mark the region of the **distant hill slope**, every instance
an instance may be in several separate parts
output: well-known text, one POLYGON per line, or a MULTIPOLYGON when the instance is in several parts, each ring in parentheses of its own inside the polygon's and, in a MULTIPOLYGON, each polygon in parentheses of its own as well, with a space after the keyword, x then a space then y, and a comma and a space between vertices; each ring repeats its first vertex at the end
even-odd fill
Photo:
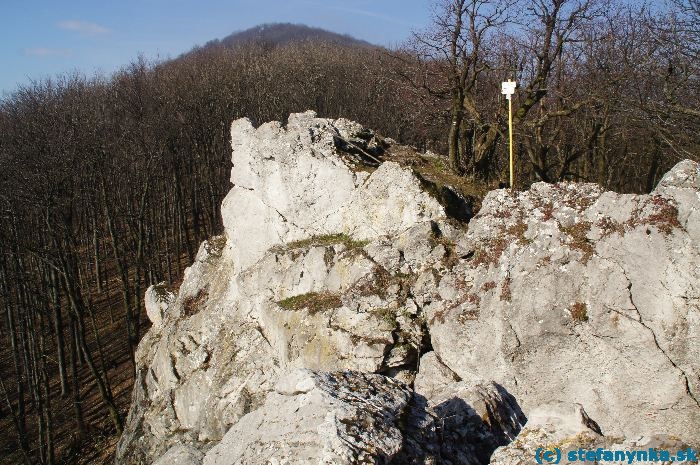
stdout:
POLYGON ((283 23, 273 23, 260 25, 243 31, 235 32, 221 39, 214 40, 207 43, 204 48, 215 46, 233 47, 248 43, 259 43, 274 46, 286 45, 290 43, 308 40, 326 42, 347 46, 374 47, 371 43, 357 39, 351 36, 336 33, 319 28, 299 24, 283 23))

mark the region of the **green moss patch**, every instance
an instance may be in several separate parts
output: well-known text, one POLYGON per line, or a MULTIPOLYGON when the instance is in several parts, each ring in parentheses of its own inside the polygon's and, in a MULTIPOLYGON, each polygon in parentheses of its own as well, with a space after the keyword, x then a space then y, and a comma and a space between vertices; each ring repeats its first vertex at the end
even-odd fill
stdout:
POLYGON ((297 311, 305 309, 310 313, 316 313, 322 311, 342 307, 342 302, 339 295, 335 293, 325 292, 320 293, 312 292, 309 293, 293 296, 277 302, 280 307, 286 310, 292 310, 297 311))

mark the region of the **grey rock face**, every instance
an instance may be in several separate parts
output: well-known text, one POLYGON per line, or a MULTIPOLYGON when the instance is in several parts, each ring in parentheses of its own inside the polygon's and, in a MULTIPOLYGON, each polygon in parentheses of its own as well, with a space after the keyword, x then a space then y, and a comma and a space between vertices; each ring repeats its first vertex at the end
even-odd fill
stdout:
POLYGON ((200 465, 203 458, 203 453, 194 447, 179 444, 172 447, 160 458, 152 465, 200 465))
POLYGON ((526 412, 550 400, 584 404, 605 433, 626 436, 672 434, 700 443, 700 287, 700 254, 697 213, 700 209, 697 181, 697 164, 685 161, 672 170, 652 195, 619 195, 589 184, 535 184, 528 192, 493 191, 486 196, 481 212, 470 222, 468 240, 474 253, 470 261, 461 262, 442 278, 437 289, 444 303, 431 305, 427 314, 433 347, 444 363, 462 378, 476 376, 497 381, 516 397, 526 412))
POLYGON ((442 397, 428 400, 399 381, 379 375, 356 372, 316 372, 300 369, 280 377, 274 391, 268 394, 264 404, 238 421, 215 447, 208 451, 203 461, 203 465, 266 464, 323 464, 331 465, 369 463, 385 464, 442 463, 484 464, 499 445, 506 444, 515 437, 525 419, 511 397, 491 383, 461 384, 441 393, 442 397))
POLYGON ((445 215, 438 202, 422 191, 417 180, 410 171, 401 169, 396 163, 384 163, 370 176, 367 172, 350 170, 351 164, 336 151, 336 139, 348 140, 363 132, 362 126, 341 119, 336 121, 317 118, 313 112, 290 115, 286 128, 275 122, 265 124, 255 129, 248 119, 237 120, 232 126, 233 168, 231 178, 233 187, 223 202, 222 213, 225 229, 230 240, 231 258, 235 271, 242 271, 254 263, 272 246, 305 239, 317 235, 345 233, 360 241, 404 231, 416 223, 445 215))
POLYGON ((414 384, 415 391, 407 416, 404 447, 395 460, 395 464, 486 464, 495 449, 511 442, 517 435, 526 420, 515 399, 496 383, 476 379, 462 380, 440 361, 435 352, 429 352, 421 358, 420 369, 414 384))
MULTIPOLYGON (((486 464, 493 450, 514 440, 527 417, 536 425, 540 405, 584 405, 606 438, 672 435, 700 444, 700 337, 700 280, 698 164, 684 161, 668 174, 650 196, 618 195, 589 184, 534 185, 528 192, 492 191, 468 227, 447 218, 443 207, 426 192, 410 170, 390 161, 365 169, 358 159, 373 165, 386 144, 354 122, 316 118, 313 113, 291 115, 286 126, 272 122, 255 129, 247 119, 232 123, 233 187, 222 206, 226 234, 204 242, 176 294, 159 285, 148 289, 146 300, 153 326, 139 344, 132 406, 117 451, 117 465, 164 463, 323 463, 486 464)), ((577 421, 554 425, 566 435, 578 427, 577 421)), ((546 418, 583 418, 557 409, 546 418)))

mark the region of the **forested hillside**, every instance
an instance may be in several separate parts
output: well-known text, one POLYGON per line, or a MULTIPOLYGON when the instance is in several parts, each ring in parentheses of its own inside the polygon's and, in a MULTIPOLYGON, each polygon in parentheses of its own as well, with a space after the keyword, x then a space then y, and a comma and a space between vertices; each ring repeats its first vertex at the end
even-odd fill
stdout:
POLYGON ((294 26, 268 26, 242 35, 246 39, 213 41, 176 59, 153 63, 139 57, 112 76, 65 75, 26 84, 0 102, 0 342, 2 453, 9 463, 77 463, 84 438, 100 436, 112 442, 121 429, 129 397, 134 349, 146 328, 142 299, 147 285, 163 281, 176 286, 185 265, 191 263, 201 240, 221 232, 220 203, 229 186, 230 160, 229 124, 244 115, 258 124, 312 108, 322 117, 347 117, 407 145, 444 154, 446 168, 470 180, 494 186, 507 179, 507 105, 500 92, 500 82, 513 77, 520 83, 514 98, 517 184, 520 189, 535 181, 587 180, 623 192, 649 192, 667 169, 684 157, 698 160, 700 151, 700 6, 696 0, 678 0, 658 10, 585 0, 536 0, 527 9, 513 1, 453 0, 436 6, 433 28, 418 32, 401 49, 391 50, 308 31, 292 41, 294 26))

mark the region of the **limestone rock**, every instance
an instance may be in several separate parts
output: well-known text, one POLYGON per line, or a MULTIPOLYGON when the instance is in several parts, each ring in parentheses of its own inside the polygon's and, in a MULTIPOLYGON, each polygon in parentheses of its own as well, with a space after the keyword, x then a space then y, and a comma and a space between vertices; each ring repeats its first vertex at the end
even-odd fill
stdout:
POLYGON ((684 161, 665 176, 658 189, 650 195, 625 195, 606 192, 594 184, 534 184, 529 191, 514 193, 505 189, 488 193, 481 210, 469 225, 468 239, 472 252, 439 281, 438 290, 441 300, 425 307, 432 344, 444 364, 464 379, 473 375, 499 383, 517 398, 527 415, 535 406, 552 401, 584 404, 605 433, 630 437, 659 434, 674 434, 692 442, 700 442, 700 281, 700 236, 696 225, 700 202, 697 181, 698 164, 684 161))
POLYGON ((685 161, 670 171, 651 195, 619 195, 590 184, 536 184, 526 192, 492 191, 468 227, 451 219, 410 170, 378 158, 387 143, 354 122, 319 118, 310 112, 290 116, 287 126, 272 122, 256 128, 246 119, 232 123, 232 188, 222 205, 225 234, 203 242, 176 295, 158 285, 148 289, 145 301, 153 326, 143 337, 136 352, 137 369, 131 408, 116 453, 117 465, 169 463, 266 463, 319 463, 486 464, 493 450, 513 440, 529 415, 531 426, 547 423, 567 437, 592 432, 594 439, 676 436, 700 445, 700 289, 698 164, 685 161), (583 404, 601 430, 582 420, 582 410, 551 407, 583 404), (547 403, 546 416, 535 408, 547 403))
POLYGON ((232 188, 222 204, 222 214, 231 249, 234 269, 241 271, 253 264, 273 245, 287 243, 320 235, 346 233, 360 241, 403 231, 416 223, 444 216, 444 211, 438 202, 420 189, 419 182, 411 172, 392 162, 384 163, 373 173, 352 170, 348 161, 337 151, 335 141, 340 137, 346 140, 362 130, 346 120, 317 119, 314 112, 290 115, 286 128, 277 122, 267 123, 255 129, 248 119, 236 120, 231 127, 233 153, 232 188))
POLYGON ((415 392, 409 409, 404 433, 406 437, 403 449, 394 462, 398 464, 486 464, 497 447, 507 444, 515 438, 526 420, 516 400, 500 386, 492 382, 478 379, 462 380, 440 362, 435 352, 430 352, 421 358, 421 368, 414 384, 415 392))
POLYGON ((384 163, 371 174, 353 170, 347 154, 337 148, 337 139, 367 138, 366 132, 354 122, 316 118, 313 113, 291 115, 286 127, 271 122, 256 129, 245 119, 232 124, 233 158, 232 189, 221 207, 226 233, 203 243, 193 264, 186 269, 178 294, 170 304, 158 330, 147 332, 137 350, 137 373, 129 418, 117 450, 117 464, 151 463, 179 443, 192 444, 204 453, 241 419, 263 405, 282 373, 299 368, 328 371, 352 370, 400 375, 410 382, 424 336, 418 309, 408 293, 414 280, 446 256, 430 225, 446 218, 440 204, 422 190, 414 174, 395 163, 384 163))
POLYGON ((153 463, 153 465, 201 465, 204 455, 197 449, 193 447, 179 444, 170 448, 163 456, 153 463))
POLYGON ((167 310, 167 308, 175 301, 175 294, 167 289, 164 281, 158 284, 149 286, 145 294, 145 299, 144 301, 147 315, 154 327, 160 327, 162 324, 163 316, 167 310))
MULTIPOLYGON (((491 465, 522 465, 536 463, 538 456, 542 463, 551 463, 556 460, 559 464, 572 464, 586 461, 590 463, 609 463, 617 465, 649 461, 631 457, 633 453, 642 452, 648 458, 649 450, 653 449, 657 452, 663 450, 674 456, 680 450, 687 451, 688 445, 678 438, 661 435, 637 437, 633 439, 603 436, 598 426, 586 413, 581 404, 569 404, 561 402, 555 402, 535 408, 522 431, 513 442, 496 450, 491 458, 491 465), (542 456, 546 453, 551 454, 547 457, 542 456)), ((663 456, 652 462, 668 465, 675 462, 669 459, 662 460, 663 456)))
POLYGON ((674 205, 678 211, 678 220, 681 226, 693 237, 700 237, 700 211, 693 207, 697 202, 698 192, 700 192, 700 164, 694 162, 690 160, 685 160, 680 162, 670 171, 666 173, 653 192, 663 198, 672 200, 674 205))
POLYGON ((339 372, 329 373, 298 370, 281 379, 276 390, 270 393, 261 407, 245 416, 229 430, 221 442, 207 453, 203 463, 207 465, 308 464, 331 464, 386 463, 402 448, 402 436, 399 429, 400 417, 410 398, 410 390, 399 382, 383 376, 353 372, 339 372))

